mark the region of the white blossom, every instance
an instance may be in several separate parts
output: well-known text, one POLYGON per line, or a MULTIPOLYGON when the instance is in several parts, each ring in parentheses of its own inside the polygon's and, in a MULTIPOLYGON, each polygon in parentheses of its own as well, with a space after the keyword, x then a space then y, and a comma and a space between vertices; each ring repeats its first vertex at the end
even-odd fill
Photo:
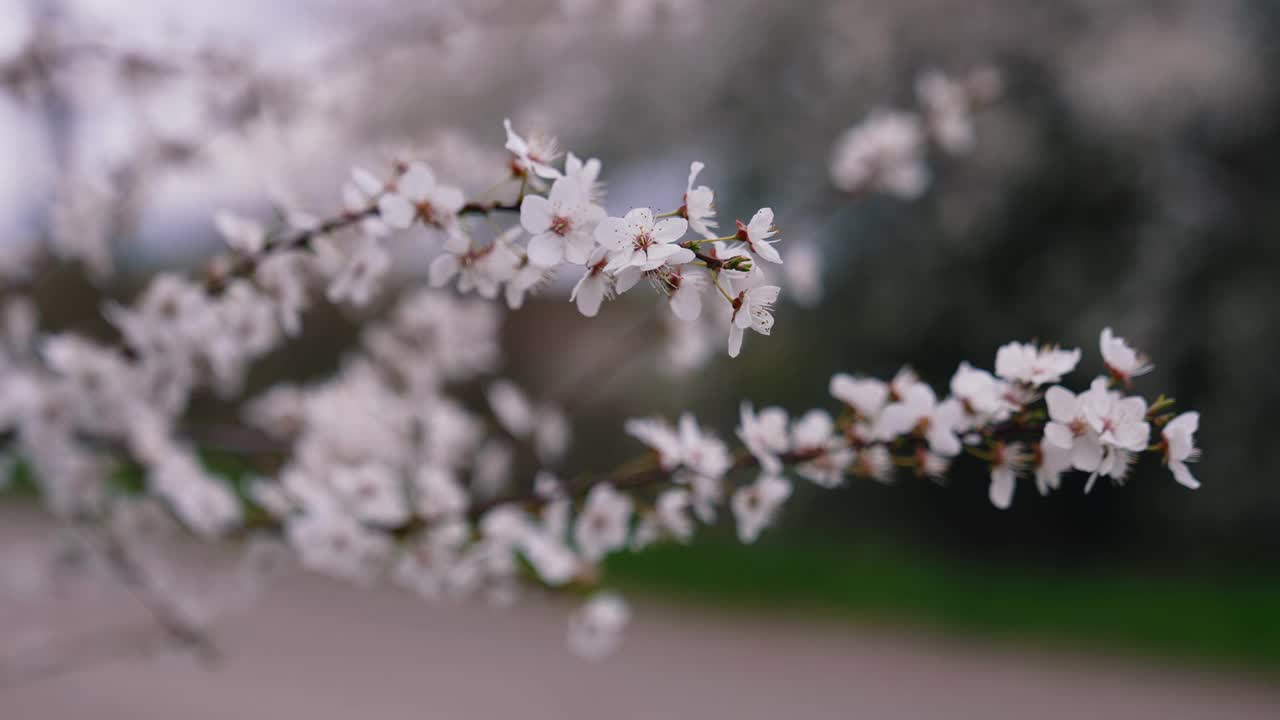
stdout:
POLYGON ((696 179, 705 166, 702 162, 696 161, 691 164, 685 193, 683 197, 683 215, 688 221, 690 230, 709 240, 715 239, 718 222, 714 219, 716 215, 714 191, 706 185, 694 186, 696 179))
POLYGON ((778 456, 789 449, 788 420, 786 411, 778 407, 767 407, 756 413, 750 403, 744 401, 740 407, 740 421, 736 431, 737 436, 763 469, 774 474, 781 470, 782 464, 778 456))
POLYGON ((745 224, 737 220, 737 238, 745 243, 751 252, 761 259, 771 263, 779 264, 783 262, 781 256, 773 246, 779 240, 767 241, 776 234, 777 228, 773 225, 774 214, 771 208, 762 208, 755 213, 749 222, 745 224))
POLYGON ((1011 342, 999 348, 996 358, 995 372, 997 376, 1006 380, 1025 383, 1035 387, 1050 383, 1060 382, 1064 375, 1074 370, 1079 361, 1081 353, 1079 349, 1063 350, 1055 346, 1037 346, 1031 343, 1011 342))
POLYGON ((608 261, 608 250, 603 247, 597 247, 588 258, 586 263, 587 269, 572 290, 569 301, 575 302, 580 313, 587 317, 593 317, 597 315, 603 300, 612 296, 613 286, 613 277, 604 271, 608 261))
POLYGON ((579 188, 585 193, 588 200, 593 203, 598 203, 603 195, 603 183, 599 180, 602 167, 600 159, 592 158, 584 161, 572 152, 568 152, 566 156, 564 176, 575 181, 579 188))
POLYGON ((838 189, 852 193, 874 190, 882 190, 911 200, 922 194, 931 179, 924 161, 925 133, 919 117, 912 113, 879 109, 872 112, 861 124, 850 128, 838 141, 831 154, 830 175, 833 183, 838 189))
POLYGON ((595 243, 593 236, 605 215, 603 208, 592 203, 588 194, 574 178, 563 177, 555 180, 548 197, 529 195, 522 201, 520 209, 521 226, 531 235, 528 247, 529 261, 539 267, 547 268, 555 266, 563 260, 580 265, 586 263, 595 243))
POLYGON ((1046 495, 1052 490, 1057 490, 1060 485, 1061 474, 1072 468, 1073 464, 1070 450, 1061 447, 1043 438, 1037 446, 1035 468, 1035 480, 1037 489, 1041 495, 1046 495))
POLYGON ((533 405, 523 391, 510 380, 500 379, 490 384, 486 391, 486 396, 495 417, 505 429, 515 437, 524 437, 532 431, 535 423, 535 413, 533 405))
POLYGON ((438 183, 434 173, 425 163, 417 162, 410 164, 407 170, 396 182, 392 190, 381 195, 376 203, 381 219, 393 228, 408 229, 416 220, 440 228, 451 228, 456 221, 458 213, 465 204, 465 197, 460 189, 438 183))
POLYGON ((1107 327, 1102 330, 1100 337, 1100 348, 1102 356, 1109 372, 1114 376, 1126 383, 1133 378, 1148 373, 1155 367, 1146 356, 1133 349, 1124 339, 1114 335, 1111 328, 1107 327))
POLYGON ((1010 507, 1018 476, 1024 474, 1030 462, 1030 456, 1022 443, 998 444, 993 451, 993 458, 991 466, 991 481, 989 487, 989 498, 993 505, 1002 510, 1010 507))
POLYGON ((1186 463, 1198 460, 1202 451, 1195 446, 1194 435, 1198 429, 1199 413, 1193 411, 1181 413, 1164 426, 1162 433, 1164 440, 1166 462, 1178 483, 1190 489, 1198 489, 1200 484, 1187 467, 1186 463))
POLYGON ((962 447, 957 433, 963 426, 963 408, 958 400, 950 399, 939 403, 933 390, 926 385, 917 382, 907 386, 899 394, 900 399, 887 405, 881 413, 875 425, 875 435, 884 441, 913 432, 921 432, 934 453, 944 457, 953 457, 959 453, 962 447))
POLYGON ((408 519, 409 513, 408 501, 402 479, 393 468, 378 462, 367 462, 359 465, 334 467, 329 474, 329 480, 333 487, 343 499, 344 504, 355 516, 363 521, 385 525, 394 525, 402 523, 408 519))
POLYGON ((621 597, 612 593, 601 593, 594 596, 570 616, 568 627, 568 643, 574 653, 587 660, 599 660, 615 652, 620 644, 621 634, 631 619, 631 609, 621 597))
POLYGON ((267 236, 265 228, 258 222, 228 211, 220 211, 214 215, 215 225, 226 243, 232 250, 247 255, 256 255, 262 252, 266 244, 267 236))
POLYGON ((642 271, 654 270, 664 264, 675 265, 691 262, 695 259, 692 251, 677 244, 687 231, 689 221, 678 217, 669 217, 656 220, 650 208, 637 208, 628 212, 623 218, 606 217, 595 227, 594 236, 596 241, 610 251, 610 258, 605 270, 612 272, 634 267, 642 271))
POLYGON ((588 561, 597 562, 609 553, 626 545, 633 508, 633 501, 605 482, 594 486, 588 494, 583 508, 574 527, 574 540, 579 551, 588 561))
POLYGON ((333 279, 328 288, 327 297, 331 303, 349 302, 358 306, 367 304, 372 297, 379 283, 390 267, 391 258, 380 242, 372 238, 362 238, 357 248, 347 259, 343 268, 333 279))
POLYGON ((468 495, 451 470, 427 464, 420 467, 414 477, 415 499, 415 508, 418 514, 429 520, 459 516, 466 511, 469 505, 468 495))
POLYGON ((514 168, 522 175, 528 177, 530 173, 534 176, 551 180, 561 177, 561 173, 551 165, 559 155, 558 144, 554 138, 542 135, 532 136, 527 140, 515 132, 509 119, 505 119, 503 124, 507 134, 506 149, 514 155, 514 168))
POLYGON ((1012 391, 1008 384, 984 370, 974 368, 966 362, 962 362, 952 378, 950 385, 952 395, 961 402, 966 411, 977 418, 979 422, 1004 421, 1017 406, 1012 400, 1012 391))
POLYGON ((889 388, 887 384, 875 378, 861 378, 841 373, 832 376, 829 387, 830 395, 851 408, 863 419, 874 422, 887 404, 889 397, 889 388))
POLYGON ((688 489, 677 487, 664 491, 658 498, 655 504, 655 514, 660 528, 681 542, 687 542, 692 536, 694 532, 694 524, 690 512, 693 502, 693 497, 688 489))
POLYGON ((744 543, 753 543, 771 522, 776 512, 792 493, 791 483, 784 478, 766 473, 762 475, 752 484, 738 489, 732 497, 731 505, 737 525, 738 538, 744 543))
POLYGON ((975 144, 975 132, 973 124, 971 103, 969 94, 963 83, 955 80, 934 68, 921 73, 917 78, 915 85, 916 94, 932 136, 939 146, 949 153, 958 154, 969 152, 975 144))
POLYGON ((741 292, 735 303, 729 335, 729 357, 737 357, 740 352, 745 329, 749 328, 763 335, 770 335, 774 321, 772 313, 772 306, 777 301, 781 288, 775 285, 762 285, 741 292))
POLYGON ((672 311, 677 317, 686 322, 696 321, 702 312, 702 293, 707 284, 706 277, 700 274, 690 274, 680 267, 676 267, 667 271, 661 281, 665 288, 669 288, 669 304, 672 311))

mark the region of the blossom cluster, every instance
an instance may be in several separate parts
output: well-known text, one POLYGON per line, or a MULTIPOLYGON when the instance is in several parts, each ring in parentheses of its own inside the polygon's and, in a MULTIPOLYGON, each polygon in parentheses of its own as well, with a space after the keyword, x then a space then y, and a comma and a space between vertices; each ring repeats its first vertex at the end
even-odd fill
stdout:
POLYGON ((829 171, 832 183, 840 190, 854 194, 876 191, 911 199, 920 196, 928 187, 931 177, 928 162, 928 152, 931 145, 950 155, 965 154, 973 149, 976 139, 973 113, 976 108, 993 101, 1000 93, 1002 82, 998 72, 990 68, 981 68, 962 78, 953 78, 936 69, 923 72, 917 77, 915 88, 919 109, 915 111, 876 108, 861 122, 851 127, 838 139, 831 152, 829 171))
MULTIPOLYGON (((965 453, 990 465, 992 503, 1008 508, 1018 479, 1034 477, 1041 493, 1056 488, 1068 468, 1121 482, 1139 453, 1161 452, 1180 483, 1196 485, 1185 463, 1195 459, 1196 414, 1172 415, 1164 397, 1152 402, 1120 392, 1151 365, 1124 341, 1104 330, 1101 347, 1108 374, 1077 395, 1058 384, 1080 361, 1081 352, 1016 343, 1000 348, 994 374, 962 363, 944 400, 907 369, 889 381, 838 374, 830 383, 839 412, 812 409, 792 419, 784 409, 741 406, 736 450, 688 413, 673 425, 659 419, 632 419, 624 429, 652 451, 611 473, 561 480, 573 429, 563 408, 501 377, 499 298, 514 310, 565 272, 575 282, 567 297, 588 318, 646 279, 699 354, 712 331, 736 357, 748 331, 769 336, 781 288, 766 275, 784 266, 772 209, 763 207, 722 235, 715 191, 699 181, 704 164, 692 162, 685 188, 671 193, 671 210, 637 207, 616 215, 606 210, 601 161, 561 152, 553 139, 519 134, 507 121, 503 180, 492 192, 471 198, 419 158, 396 161, 383 175, 356 168, 342 191, 342 211, 326 219, 288 208, 272 223, 223 211, 214 221, 227 247, 201 278, 159 272, 130 302, 106 302, 101 311, 115 333, 109 340, 69 332, 41 333, 33 305, 16 297, 5 306, 0 364, 0 437, 27 464, 49 510, 64 520, 100 524, 108 536, 130 532, 140 508, 159 505, 194 535, 217 540, 276 538, 309 569, 361 583, 388 582, 436 600, 484 597, 506 603, 529 588, 580 593, 598 588, 607 556, 665 541, 688 542, 700 527, 730 516, 743 543, 756 541, 794 491, 790 475, 829 489, 858 476, 888 483, 901 471, 941 479, 965 453), (208 469, 200 453, 213 439, 187 417, 194 398, 204 391, 232 401, 243 396, 252 366, 302 332, 307 310, 318 301, 368 307, 390 288, 393 262, 389 240, 397 232, 439 244, 425 287, 399 294, 387 315, 362 326, 357 346, 329 378, 270 386, 241 407, 258 474, 228 479, 208 469), (484 403, 468 402, 465 386, 480 388, 484 403), (719 310, 703 313, 708 296, 719 310), (1164 439, 1150 445, 1153 426, 1164 439)), ((631 612, 620 596, 600 592, 570 617, 570 645, 584 656, 602 656, 614 648, 631 612)), ((118 565, 130 571, 127 537, 109 541, 118 565)), ((944 123, 936 133, 954 143, 965 133, 944 123)), ((899 193, 901 187, 877 169, 879 188, 899 193)))

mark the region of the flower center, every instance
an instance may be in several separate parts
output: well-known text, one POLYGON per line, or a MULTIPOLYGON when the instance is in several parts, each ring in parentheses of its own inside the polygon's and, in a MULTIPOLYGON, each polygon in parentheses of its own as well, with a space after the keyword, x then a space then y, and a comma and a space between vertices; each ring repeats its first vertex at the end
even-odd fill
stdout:
POLYGON ((431 203, 425 201, 417 204, 416 208, 418 216, 422 219, 424 223, 431 224, 436 224, 437 220, 435 210, 431 203))
POLYGON ((634 238, 634 247, 639 250, 645 250, 655 243, 652 236, 649 232, 645 231, 637 234, 634 238))
POLYGON ((561 215, 556 215, 551 219, 550 230, 555 234, 561 236, 567 235, 572 230, 572 221, 569 217, 561 215))

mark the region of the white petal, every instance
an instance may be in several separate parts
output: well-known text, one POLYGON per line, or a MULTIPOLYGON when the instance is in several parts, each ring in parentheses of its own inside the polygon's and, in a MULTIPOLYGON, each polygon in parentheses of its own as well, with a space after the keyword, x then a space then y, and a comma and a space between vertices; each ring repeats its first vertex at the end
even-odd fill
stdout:
POLYGON ((1057 422, 1050 422, 1045 426, 1044 433, 1045 440, 1052 445, 1062 449, 1071 449, 1074 443, 1074 435, 1067 426, 1057 422))
POLYGON ((680 288, 672 295, 670 304, 673 312, 680 319, 688 322, 698 319, 702 308, 702 300, 700 295, 694 287, 680 288))
POLYGON ((560 263, 564 256, 565 244, 563 237, 550 233, 544 232, 531 237, 527 249, 528 257, 531 263, 540 267, 553 267, 560 263))
POLYGON ((728 350, 730 357, 736 358, 740 352, 743 340, 744 333, 742 328, 735 325, 730 328, 728 343, 728 350))
POLYGON ((412 225, 417 213, 415 206, 399 194, 389 194, 381 197, 378 203, 379 215, 386 224, 392 227, 400 229, 407 229, 412 225))
POLYGON ((1080 404, 1078 398, 1068 390, 1060 386, 1052 386, 1045 393, 1045 398, 1050 418, 1060 423, 1069 423, 1076 419, 1080 413, 1080 404))
POLYGON ((596 316, 601 306, 604 297, 605 283, 603 277, 597 274, 585 276, 574 289, 574 299, 579 310, 585 317, 592 317, 596 316))
POLYGON ((618 252, 631 247, 633 243, 633 234, 626 220, 621 218, 607 217, 599 222, 594 232, 594 239, 601 245, 613 251, 618 252))
POLYGON ((688 220, 678 217, 670 217, 658 221, 655 225, 652 233, 653 237, 657 242, 666 243, 675 242, 686 234, 688 227, 688 220))
POLYGON ((434 259, 429 268, 429 282, 434 287, 442 287, 459 272, 460 266, 457 256, 446 252, 434 259))
POLYGON ((576 205, 584 199, 582 191, 577 181, 571 177, 566 176, 556 179, 549 194, 550 202, 554 205, 560 207, 570 207, 576 205))
POLYGON ((777 302, 781 288, 775 285, 764 285, 752 289, 749 292, 752 304, 772 304, 777 302))
POLYGON ((520 213, 521 224, 524 230, 532 234, 544 233, 550 228, 552 216, 551 203, 544 197, 537 195, 530 195, 525 197, 521 204, 520 213))
POLYGON ((429 197, 436 184, 434 174, 426 164, 415 161, 397 183, 398 193, 413 201, 424 201, 429 197))
POLYGON ((429 197, 430 202, 438 213, 450 215, 456 214, 465 205, 465 196, 459 188, 441 185, 436 187, 429 197))
POLYGON ((989 489, 989 498, 993 505, 1002 510, 1010 507, 1015 485, 1015 474, 1008 468, 998 468, 992 471, 989 489))
POLYGON ((1186 464, 1176 461, 1169 462, 1169 467, 1178 483, 1190 489, 1198 489, 1200 485, 1199 481, 1193 476, 1186 464))
POLYGON ((642 278, 642 273, 639 268, 630 267, 622 270, 615 275, 615 290, 620 294, 625 292, 632 288, 642 278))
POLYGON ((631 209, 624 217, 627 223, 638 226, 645 230, 652 231, 654 224, 654 217, 652 212, 649 208, 643 207, 631 209))

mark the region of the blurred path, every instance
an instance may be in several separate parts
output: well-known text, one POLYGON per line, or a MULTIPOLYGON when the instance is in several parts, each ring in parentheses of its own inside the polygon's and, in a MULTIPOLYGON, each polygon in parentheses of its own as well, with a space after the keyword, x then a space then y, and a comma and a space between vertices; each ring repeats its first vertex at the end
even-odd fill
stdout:
MULTIPOLYGON (((1022 718, 1280 719, 1280 686, 1188 672, 1150 669, 1124 661, 1069 658, 798 618, 767 618, 739 613, 724 615, 654 603, 639 603, 638 616, 619 655, 601 664, 584 663, 569 655, 563 646, 564 608, 535 603, 504 612, 485 608, 437 608, 403 594, 363 591, 306 578, 276 590, 248 614, 227 620, 216 635, 228 657, 223 666, 207 671, 190 658, 172 656, 120 661, 0 692, 0 718, 7 720, 163 720, 412 718, 416 720, 488 718, 625 720, 718 718, 749 719, 946 718, 950 720, 1022 718)), ((22 610, 0 607, 0 644, 6 644, 32 623, 57 621, 57 632, 124 618, 117 605, 100 598, 71 606, 22 610)))

